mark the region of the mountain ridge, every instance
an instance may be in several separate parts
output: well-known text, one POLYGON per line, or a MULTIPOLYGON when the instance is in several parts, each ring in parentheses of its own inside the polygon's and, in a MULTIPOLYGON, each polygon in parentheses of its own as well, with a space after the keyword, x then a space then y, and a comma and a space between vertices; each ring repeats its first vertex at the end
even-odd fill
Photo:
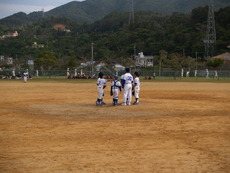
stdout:
MULTIPOLYGON (((47 12, 46 15, 61 16, 70 18, 81 23, 92 23, 102 18, 108 14, 112 12, 126 12, 130 11, 131 7, 130 0, 87 0, 82 2, 74 1, 70 2, 59 7, 53 9, 47 12)), ((201 6, 205 6, 209 4, 211 0, 202 0, 204 1, 196 0, 134 0, 134 11, 152 11, 156 13, 165 14, 171 14, 175 12, 186 13, 191 12, 192 9, 201 6)), ((215 5, 216 9, 218 9, 230 5, 230 1, 224 0, 216 0, 215 5)))
MULTIPOLYGON (((55 8, 47 12, 45 12, 45 16, 63 17, 71 19, 80 23, 92 23, 96 21, 101 19, 110 13, 115 12, 129 12, 131 7, 130 0, 88 0, 84 1, 72 1, 68 3, 55 8)), ((175 12, 184 13, 189 13, 194 8, 208 5, 210 0, 202 0, 204 1, 196 0, 134 0, 134 11, 152 11, 156 13, 165 14, 171 14, 175 12)), ((27 15, 22 15, 22 12, 17 13, 7 17, 0 20, 1 24, 8 24, 10 23, 23 24, 35 21, 42 17, 42 11, 38 12, 33 12, 27 15)), ((215 0, 215 6, 216 10, 223 7, 230 6, 230 0, 215 0)))

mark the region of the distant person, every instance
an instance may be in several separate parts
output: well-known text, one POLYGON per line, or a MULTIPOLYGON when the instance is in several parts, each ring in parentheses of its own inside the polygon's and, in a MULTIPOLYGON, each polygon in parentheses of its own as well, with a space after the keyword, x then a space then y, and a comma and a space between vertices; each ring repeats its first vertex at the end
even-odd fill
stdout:
POLYGON ((216 69, 214 72, 214 78, 218 78, 218 74, 216 69))
POLYGON ((27 82, 29 75, 28 71, 25 71, 23 74, 23 78, 25 83, 27 83, 27 82))
POLYGON ((198 71, 196 70, 195 69, 194 76, 197 77, 198 71))
POLYGON ((71 76, 70 75, 70 72, 68 67, 67 69, 67 77, 71 76))
POLYGON ((186 73, 186 77, 189 77, 190 71, 187 71, 186 73))
POLYGON ((157 78, 156 77, 156 73, 154 71, 153 75, 153 79, 157 78))
POLYGON ((139 73, 137 72, 135 72, 134 75, 134 95, 136 100, 135 101, 133 104, 135 105, 139 104, 139 99, 140 85, 139 73))
POLYGON ((206 71, 206 78, 209 78, 209 72, 207 68, 206 71))
POLYGON ((16 75, 15 74, 15 70, 13 70, 12 73, 12 79, 15 79, 16 75))
POLYGON ((183 78, 184 73, 184 69, 182 67, 181 72, 181 78, 183 78))

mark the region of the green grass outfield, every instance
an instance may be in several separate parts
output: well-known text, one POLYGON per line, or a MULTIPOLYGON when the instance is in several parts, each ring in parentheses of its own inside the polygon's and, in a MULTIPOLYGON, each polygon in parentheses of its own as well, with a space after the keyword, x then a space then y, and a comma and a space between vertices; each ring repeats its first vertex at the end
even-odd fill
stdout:
MULTIPOLYGON (((191 77, 185 78, 187 77, 182 78, 178 77, 177 78, 171 77, 157 77, 154 79, 149 80, 147 79, 143 79, 145 78, 141 76, 140 78, 141 82, 207 82, 222 83, 226 83, 230 82, 230 78, 226 77, 214 78, 210 78, 206 79, 205 77, 198 77, 200 78, 191 77)), ((64 76, 42 76, 38 77, 33 77, 33 78, 28 80, 28 82, 58 82, 79 83, 89 83, 96 82, 97 79, 68 79, 64 76)), ((2 79, 1 81, 0 79, 0 83, 8 81, 6 82, 14 81, 23 82, 23 79, 2 79)))

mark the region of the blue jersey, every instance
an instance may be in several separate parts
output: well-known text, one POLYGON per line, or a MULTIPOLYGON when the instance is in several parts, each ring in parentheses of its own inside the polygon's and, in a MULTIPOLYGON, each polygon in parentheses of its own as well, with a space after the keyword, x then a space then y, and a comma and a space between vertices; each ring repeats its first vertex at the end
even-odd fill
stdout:
POLYGON ((26 77, 28 77, 30 75, 26 72, 24 72, 23 76, 26 77))
POLYGON ((121 83, 123 89, 125 84, 124 74, 123 74, 120 79, 121 79, 121 83))

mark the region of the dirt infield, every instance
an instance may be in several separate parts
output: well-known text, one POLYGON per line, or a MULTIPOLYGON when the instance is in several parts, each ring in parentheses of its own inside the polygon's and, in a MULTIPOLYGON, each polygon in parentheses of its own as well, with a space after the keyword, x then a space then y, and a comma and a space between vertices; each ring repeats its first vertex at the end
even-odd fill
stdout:
POLYGON ((140 104, 129 106, 111 106, 112 99, 109 95, 109 86, 105 90, 105 101, 108 105, 101 107, 95 107, 95 101, 97 97, 95 82, 64 82, 57 82, 56 81, 30 81, 26 83, 19 81, 0 81, 0 173, 115 173, 228 173, 230 168, 230 83, 154 82, 142 82, 140 104))

